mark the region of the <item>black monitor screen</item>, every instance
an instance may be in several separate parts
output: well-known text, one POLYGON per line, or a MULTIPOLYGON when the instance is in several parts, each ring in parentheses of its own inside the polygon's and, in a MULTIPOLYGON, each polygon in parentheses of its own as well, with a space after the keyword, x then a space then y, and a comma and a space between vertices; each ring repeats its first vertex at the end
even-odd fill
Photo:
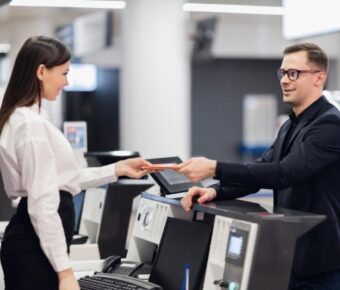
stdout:
POLYGON ((163 170, 165 171, 160 171, 159 174, 165 178, 170 185, 180 184, 192 182, 184 175, 176 172, 177 171, 171 170, 163 170))
POLYGON ((185 275, 186 264, 190 266, 189 281, 189 290, 199 289, 201 283, 204 277, 204 272, 206 265, 211 236, 212 227, 198 222, 180 220, 172 218, 168 218, 164 230, 156 257, 152 269, 150 277, 150 282, 158 284, 166 290, 176 290, 181 289, 185 275))

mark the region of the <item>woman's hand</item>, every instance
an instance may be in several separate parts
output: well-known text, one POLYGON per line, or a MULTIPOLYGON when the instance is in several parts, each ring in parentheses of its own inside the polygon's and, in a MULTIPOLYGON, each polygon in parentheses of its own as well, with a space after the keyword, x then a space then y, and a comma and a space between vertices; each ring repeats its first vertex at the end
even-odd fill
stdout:
POLYGON ((215 189, 213 188, 206 188, 196 187, 196 186, 189 189, 188 194, 181 199, 181 204, 185 211, 189 211, 191 209, 193 202, 193 198, 198 198, 197 201, 200 204, 208 202, 212 200, 216 197, 217 194, 215 189))
POLYGON ((115 174, 117 177, 122 176, 127 176, 133 178, 140 178, 150 172, 146 169, 143 169, 151 165, 152 164, 142 158, 131 158, 129 159, 123 160, 116 163, 115 164, 115 174))
POLYGON ((59 290, 80 290, 80 287, 78 282, 74 275, 74 273, 72 269, 71 268, 60 272, 58 272, 59 286, 59 290))

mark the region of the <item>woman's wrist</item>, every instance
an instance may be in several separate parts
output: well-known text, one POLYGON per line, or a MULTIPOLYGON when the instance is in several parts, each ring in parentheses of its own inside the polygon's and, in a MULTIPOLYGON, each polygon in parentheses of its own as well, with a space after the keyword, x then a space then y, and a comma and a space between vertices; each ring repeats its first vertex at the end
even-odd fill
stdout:
POLYGON ((119 161, 115 163, 115 176, 118 177, 124 175, 123 169, 124 171, 124 165, 122 161, 119 161))
POLYGON ((74 276, 74 273, 72 268, 68 268, 68 269, 61 271, 57 273, 58 275, 58 279, 61 280, 65 278, 70 276, 74 276))

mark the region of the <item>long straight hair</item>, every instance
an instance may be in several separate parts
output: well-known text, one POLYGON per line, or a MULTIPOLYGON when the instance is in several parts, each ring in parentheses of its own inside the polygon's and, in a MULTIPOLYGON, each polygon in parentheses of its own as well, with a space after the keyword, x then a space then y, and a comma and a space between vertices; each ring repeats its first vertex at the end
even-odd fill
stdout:
POLYGON ((18 107, 31 106, 38 101, 39 109, 41 105, 41 83, 37 76, 37 69, 42 63, 47 68, 51 68, 68 62, 71 58, 69 50, 59 41, 53 38, 42 36, 34 36, 27 39, 21 48, 16 58, 10 78, 4 96, 0 111, 0 134, 11 115, 18 107))

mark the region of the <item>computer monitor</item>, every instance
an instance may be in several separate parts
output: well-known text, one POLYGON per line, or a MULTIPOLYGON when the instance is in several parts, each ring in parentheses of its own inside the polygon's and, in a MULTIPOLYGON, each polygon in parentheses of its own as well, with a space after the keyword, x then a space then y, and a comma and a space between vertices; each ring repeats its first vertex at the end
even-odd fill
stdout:
POLYGON ((181 289, 185 275, 186 265, 190 265, 189 284, 189 290, 199 289, 201 283, 204 276, 204 272, 206 265, 212 230, 212 226, 198 222, 182 220, 168 217, 151 272, 149 281, 160 285, 167 290, 176 290, 181 289))

